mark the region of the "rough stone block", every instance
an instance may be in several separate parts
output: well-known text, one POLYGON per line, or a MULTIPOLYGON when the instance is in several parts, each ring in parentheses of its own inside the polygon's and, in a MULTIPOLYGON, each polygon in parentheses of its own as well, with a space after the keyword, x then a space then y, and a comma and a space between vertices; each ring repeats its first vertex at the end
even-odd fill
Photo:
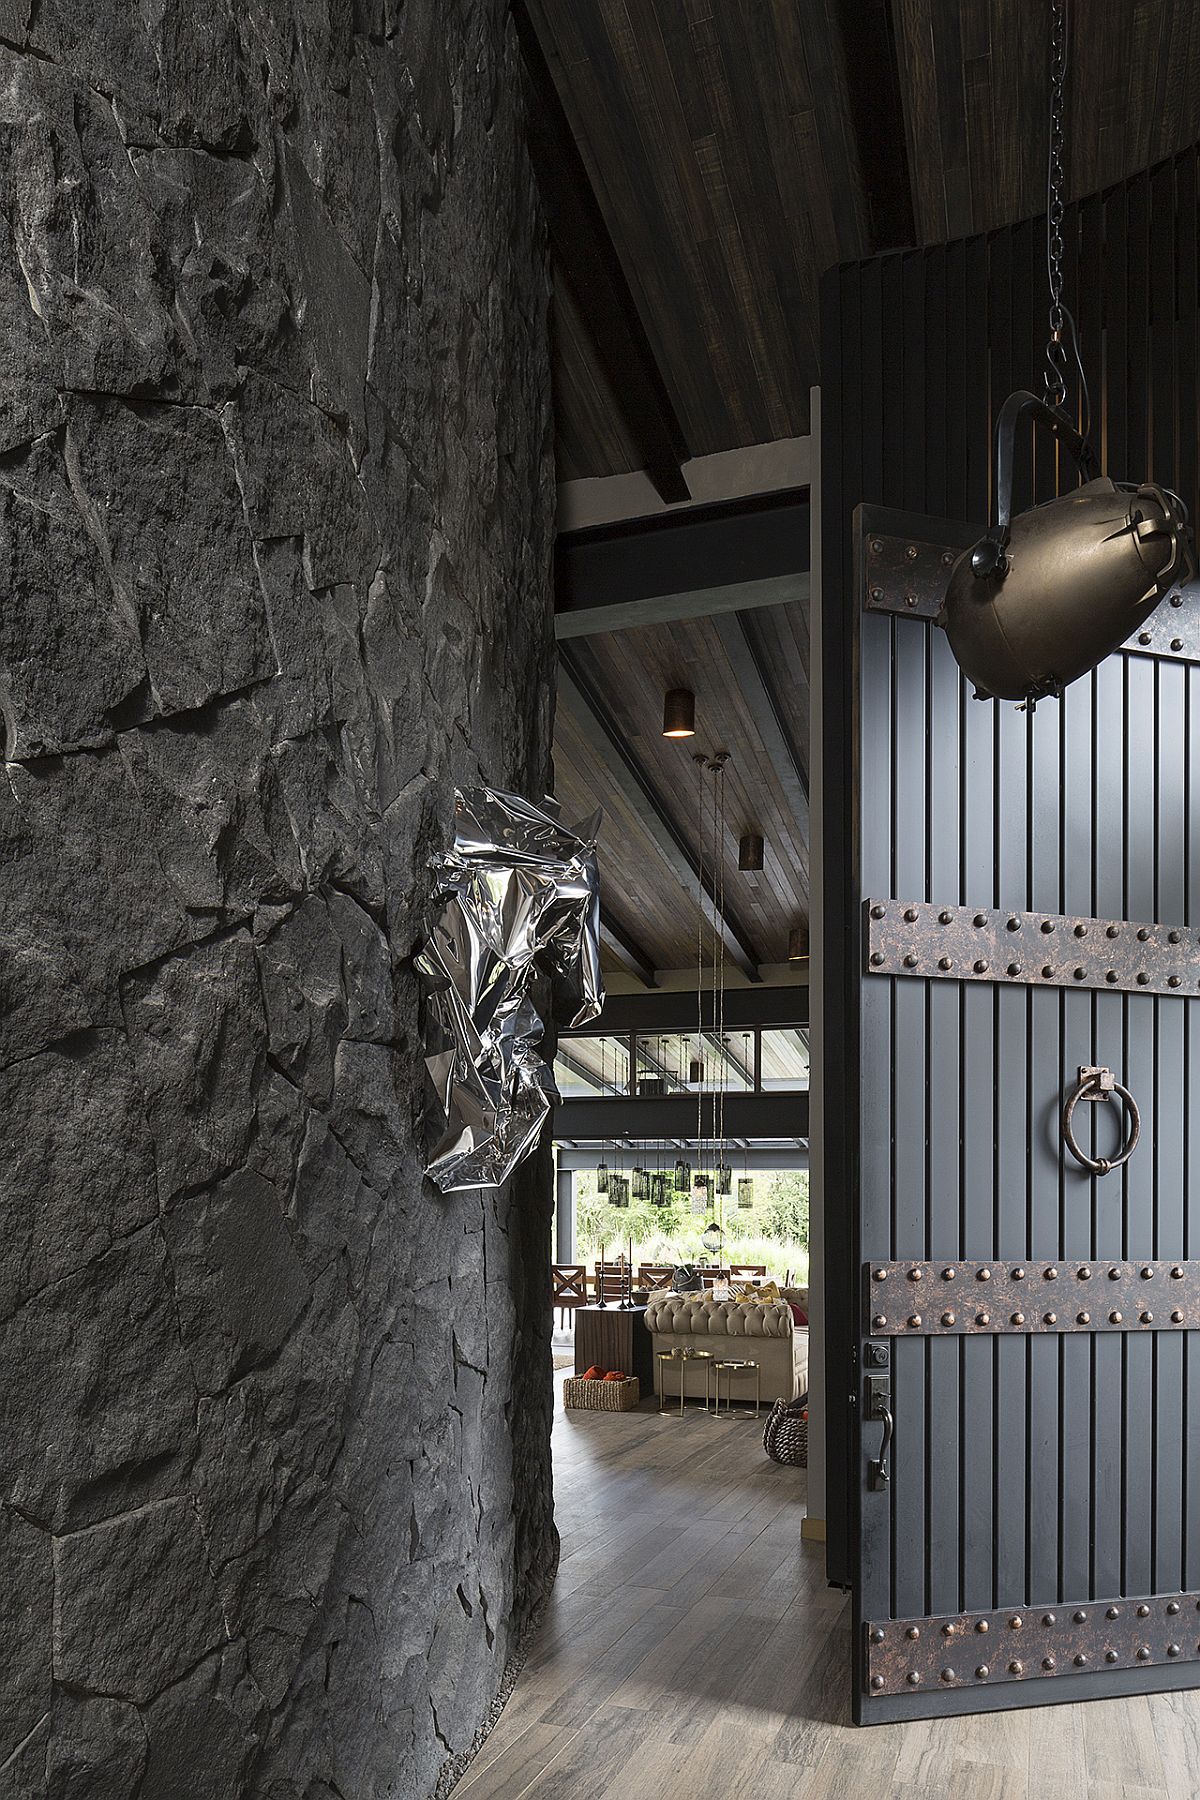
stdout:
POLYGON ((56 1592, 55 1669, 69 1686, 145 1703, 181 1677, 224 1639, 224 1623, 194 1504, 188 1498, 170 1498, 54 1541, 56 1592))

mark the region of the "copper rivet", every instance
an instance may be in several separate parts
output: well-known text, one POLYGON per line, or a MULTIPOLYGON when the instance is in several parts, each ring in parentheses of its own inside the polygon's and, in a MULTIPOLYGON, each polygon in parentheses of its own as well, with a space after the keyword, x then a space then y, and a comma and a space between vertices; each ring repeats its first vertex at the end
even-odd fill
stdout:
POLYGON ((991 1279, 991 1269, 986 1267, 977 1270, 977 1279, 981 1281, 987 1281, 991 1279))
POLYGON ((1084 1326, 1090 1324, 1090 1313, 1086 1311, 1081 1311, 1077 1316, 1077 1323, 1084 1326))
POLYGON ((952 967, 952 959, 945 957, 939 958, 938 966, 941 971, 949 971, 952 967))
POLYGON ((956 1268, 953 1266, 948 1266, 942 1270, 942 1278, 945 1280, 952 1280, 956 1274, 956 1268))
POLYGON ((990 1672, 988 1665, 984 1664, 976 1668, 975 1674, 978 1679, 986 1679, 990 1672))
POLYGON ((918 911, 914 908, 910 907, 905 909, 904 916, 905 921, 910 922, 916 922, 918 918, 918 911))
POLYGON ((1115 1325, 1122 1322, 1123 1316, 1120 1311, 1116 1310, 1109 1313, 1109 1322, 1115 1325))
POLYGON ((989 1632, 989 1623, 986 1619, 982 1619, 976 1622, 975 1631, 982 1634, 989 1632))
POLYGON ((1180 1603, 1177 1601, 1173 1601, 1167 1604, 1166 1613, 1170 1616, 1174 1616, 1178 1614, 1180 1610, 1180 1603))
POLYGON ((987 1326, 990 1322, 990 1315, 986 1312, 981 1312, 976 1315, 976 1324, 980 1326, 987 1326))
POLYGON ((1079 1279, 1085 1280, 1090 1279, 1092 1272, 1090 1266, 1085 1265, 1079 1268, 1078 1273, 1079 1279))
POLYGON ((886 1268, 878 1268, 873 1272, 873 1276, 876 1281, 882 1281, 886 1279, 888 1272, 886 1268))
POLYGON ((1181 1325, 1184 1321, 1184 1313, 1177 1309, 1172 1312, 1171 1317, 1173 1323, 1181 1325))
POLYGON ((882 1628, 876 1626, 871 1633, 871 1641, 877 1643, 884 1642, 885 1634, 882 1628))
POLYGON ((1051 1311, 1044 1314, 1044 1323, 1048 1325, 1053 1325, 1057 1323, 1057 1314, 1051 1311))
POLYGON ((1082 1667, 1086 1665, 1088 1660, 1087 1655, 1081 1652, 1075 1655, 1074 1660, 1075 1666, 1082 1667))
POLYGON ((1145 972, 1139 972, 1137 976, 1137 984, 1143 986, 1148 985, 1149 977, 1145 972))
POLYGON ((1140 1271, 1142 1279, 1149 1279, 1153 1277, 1154 1271, 1153 1266, 1144 1266, 1140 1271))
POLYGON ((1048 920, 1043 920, 1041 927, 1042 932, 1048 934, 1054 932, 1054 925, 1052 921, 1048 920))
POLYGON ((1137 1606, 1137 1617, 1145 1617, 1149 1615, 1150 1609, 1148 1605, 1144 1603, 1137 1606))
POLYGON ((1184 1271, 1182 1267, 1177 1265, 1171 1269, 1171 1277, 1175 1279, 1180 1279, 1184 1276, 1184 1271))
POLYGON ((1109 1649, 1105 1654, 1105 1659, 1109 1664, 1114 1663, 1118 1660, 1118 1656, 1115 1650, 1109 1649))
POLYGON ((870 961, 872 966, 878 967, 882 965, 885 959, 881 952, 876 951, 871 954, 870 961))
POLYGON ((1049 980, 1053 975, 1054 971, 1052 965, 1044 965, 1041 971, 1043 978, 1049 980))
POLYGON ((974 926, 981 927, 987 924, 987 915, 982 912, 977 912, 974 916, 974 926))
POLYGON ((1177 1657, 1180 1653, 1180 1645, 1173 1643, 1167 1646, 1167 1653, 1168 1657, 1177 1657))
POLYGON ((1078 1624, 1086 1622, 1087 1618, 1087 1613, 1083 1610, 1077 1610, 1073 1615, 1074 1622, 1078 1624))
POLYGON ((1138 940, 1143 942, 1148 941, 1150 934, 1149 928, 1144 927, 1140 927, 1137 933, 1138 940))
POLYGON ((1137 1652, 1137 1659, 1140 1661, 1146 1661, 1150 1659, 1150 1649, 1146 1646, 1141 1646, 1137 1652))
POLYGON ((1018 1267, 1013 1269, 1012 1274, 1013 1279, 1024 1279, 1026 1272, 1023 1267, 1018 1267))
POLYGON ((882 1314, 878 1314, 873 1316, 872 1325, 877 1329, 881 1329, 887 1325, 887 1316, 882 1314))
POLYGON ((915 1282, 920 1280, 923 1272, 921 1268, 917 1267, 909 1268, 908 1275, 909 1280, 915 1282))
POLYGON ((956 1320, 956 1316, 953 1311, 947 1311, 942 1314, 941 1319, 942 1326, 953 1326, 956 1320))
POLYGON ((1114 1606, 1107 1609, 1106 1616, 1109 1620, 1114 1620, 1119 1617, 1119 1608, 1114 1606))
POLYGON ((1049 1266, 1045 1272, 1045 1278, 1049 1280, 1057 1279, 1059 1273, 1058 1268, 1054 1266, 1049 1266))
POLYGON ((1109 939, 1115 939, 1119 934, 1119 928, 1115 925, 1110 924, 1107 928, 1106 935, 1109 939))
POLYGON ((911 969, 918 966, 918 957, 914 954, 909 954, 904 957, 904 967, 911 969))
POLYGON ((1114 1266, 1109 1269, 1109 1275, 1110 1279, 1119 1279, 1123 1272, 1120 1266, 1114 1266))
POLYGON ((985 960, 979 959, 974 962, 973 967, 975 973, 981 974, 987 971, 988 965, 985 960))
POLYGON ((881 905, 876 904, 871 907, 871 917, 877 920, 881 919, 885 917, 885 908, 881 905))
POLYGON ((1011 1324, 1018 1326, 1023 1325, 1025 1321, 1024 1313, 1016 1312, 1011 1315, 1011 1324))
POLYGON ((1021 1675, 1023 1672, 1023 1666, 1021 1662, 1015 1660, 1009 1663, 1009 1672, 1015 1675, 1021 1675))
POLYGON ((910 1328, 919 1328, 922 1322, 921 1314, 914 1314, 909 1317, 908 1324, 910 1328))
POLYGON ((1021 1615, 1017 1614, 1010 1617, 1009 1622, 1010 1629, 1020 1629, 1023 1624, 1023 1619, 1021 1615))
POLYGON ((1010 963, 1007 967, 1007 974, 1011 977, 1019 976, 1022 972, 1021 965, 1014 963, 1010 963))
POLYGON ((1056 1667, 1056 1662, 1054 1656, 1048 1656, 1041 1662, 1044 1670, 1051 1671, 1056 1667))
POLYGON ((955 1625, 949 1622, 942 1627, 943 1635, 948 1637, 955 1635, 955 1625))
POLYGON ((1168 977, 1168 986, 1171 988, 1178 988, 1181 984, 1181 978, 1174 974, 1168 977))
POLYGON ((881 1675, 877 1674, 871 1677, 871 1685, 872 1689, 878 1691, 882 1689, 884 1685, 884 1679, 881 1675))
POLYGON ((1172 929, 1168 934, 1168 941, 1172 944, 1178 944, 1181 940, 1181 933, 1177 930, 1172 929))
POLYGON ((1052 1612, 1046 1612, 1041 1619, 1044 1626, 1053 1626, 1056 1621, 1056 1615, 1052 1612))
POLYGON ((910 1626, 906 1632, 907 1639, 916 1640, 920 1638, 920 1631, 918 1626, 910 1626))
POLYGON ((921 1678, 920 1673, 914 1670, 908 1673, 907 1680, 910 1685, 915 1686, 920 1684, 921 1678))

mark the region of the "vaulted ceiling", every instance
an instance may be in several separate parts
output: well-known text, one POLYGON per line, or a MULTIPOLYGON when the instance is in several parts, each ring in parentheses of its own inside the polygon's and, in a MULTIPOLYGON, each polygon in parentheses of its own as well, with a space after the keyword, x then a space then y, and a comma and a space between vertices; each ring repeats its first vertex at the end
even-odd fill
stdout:
MULTIPOLYGON (((826 267, 890 248, 940 241, 1039 213, 1045 203, 1050 0, 513 0, 530 67, 532 136, 555 252, 555 386, 559 479, 574 494, 580 481, 648 470, 640 511, 688 507, 703 459, 805 437, 818 366, 818 285, 826 267)), ((796 544, 795 589, 772 607, 715 617, 650 614, 573 645, 560 702, 556 754, 560 793, 574 809, 609 802, 604 852, 610 924, 639 952, 643 967, 677 967, 695 936, 698 891, 621 797, 596 745, 597 714, 639 763, 671 834, 696 843, 689 754, 656 734, 663 685, 695 686, 708 746, 732 751, 725 879, 741 932, 761 962, 781 961, 789 926, 807 915, 807 803, 799 804, 789 741, 807 773, 807 545, 796 544), (768 837, 768 869, 752 887, 736 870, 736 830, 753 827, 768 837), (740 621, 755 659, 729 662, 729 618, 740 621), (773 728, 766 730, 754 668, 768 672, 773 728)), ((1095 191, 1200 138, 1200 4, 1186 0, 1072 0, 1065 155, 1068 197, 1095 191)))

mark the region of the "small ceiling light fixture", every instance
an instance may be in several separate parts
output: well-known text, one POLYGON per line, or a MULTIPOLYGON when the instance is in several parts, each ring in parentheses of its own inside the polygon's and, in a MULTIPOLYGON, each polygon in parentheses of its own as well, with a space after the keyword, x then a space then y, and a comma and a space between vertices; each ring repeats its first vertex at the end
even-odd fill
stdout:
POLYGON ((695 734, 695 694, 689 689, 677 688, 667 691, 664 700, 662 735, 667 738, 678 739, 688 738, 695 734))
POLYGON ((801 923, 792 927, 789 932, 788 957, 789 962, 801 962, 809 960, 809 933, 807 924, 801 923))
POLYGON ((761 871, 764 866, 764 841, 761 835, 754 833, 746 833, 739 839, 738 868, 741 872, 761 871))

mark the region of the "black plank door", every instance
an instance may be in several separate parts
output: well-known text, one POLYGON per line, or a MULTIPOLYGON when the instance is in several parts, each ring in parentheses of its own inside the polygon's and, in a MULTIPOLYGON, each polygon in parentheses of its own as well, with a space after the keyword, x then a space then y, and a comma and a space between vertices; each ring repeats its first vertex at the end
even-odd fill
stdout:
MULTIPOLYGON (((854 509, 881 506, 984 526, 989 516, 991 418, 1012 387, 1037 386, 1044 327, 1043 231, 1038 221, 976 239, 832 270, 823 289, 823 551, 826 810, 826 1154, 829 1341, 830 1575, 855 1591, 855 1716, 865 1722, 1200 1685, 1200 659, 1194 600, 1148 646, 1131 645, 1034 714, 972 699, 937 628, 922 616, 866 608, 855 561, 854 509), (1092 1175, 1065 1153, 1060 1116, 1082 1069, 1105 1066, 1141 1107, 1141 1140, 1124 1167, 1092 1175), (888 1412, 894 1422, 884 1483, 877 1470, 888 1412)), ((1067 285, 1078 309, 1097 443, 1109 474, 1173 486, 1195 511, 1197 478, 1197 158, 1194 150, 1068 212, 1067 285)), ((1111 1157, 1126 1118, 1111 1098, 1077 1107, 1082 1149, 1111 1157)), ((1046 498, 1075 477, 1031 441, 1017 503, 1046 498)))

